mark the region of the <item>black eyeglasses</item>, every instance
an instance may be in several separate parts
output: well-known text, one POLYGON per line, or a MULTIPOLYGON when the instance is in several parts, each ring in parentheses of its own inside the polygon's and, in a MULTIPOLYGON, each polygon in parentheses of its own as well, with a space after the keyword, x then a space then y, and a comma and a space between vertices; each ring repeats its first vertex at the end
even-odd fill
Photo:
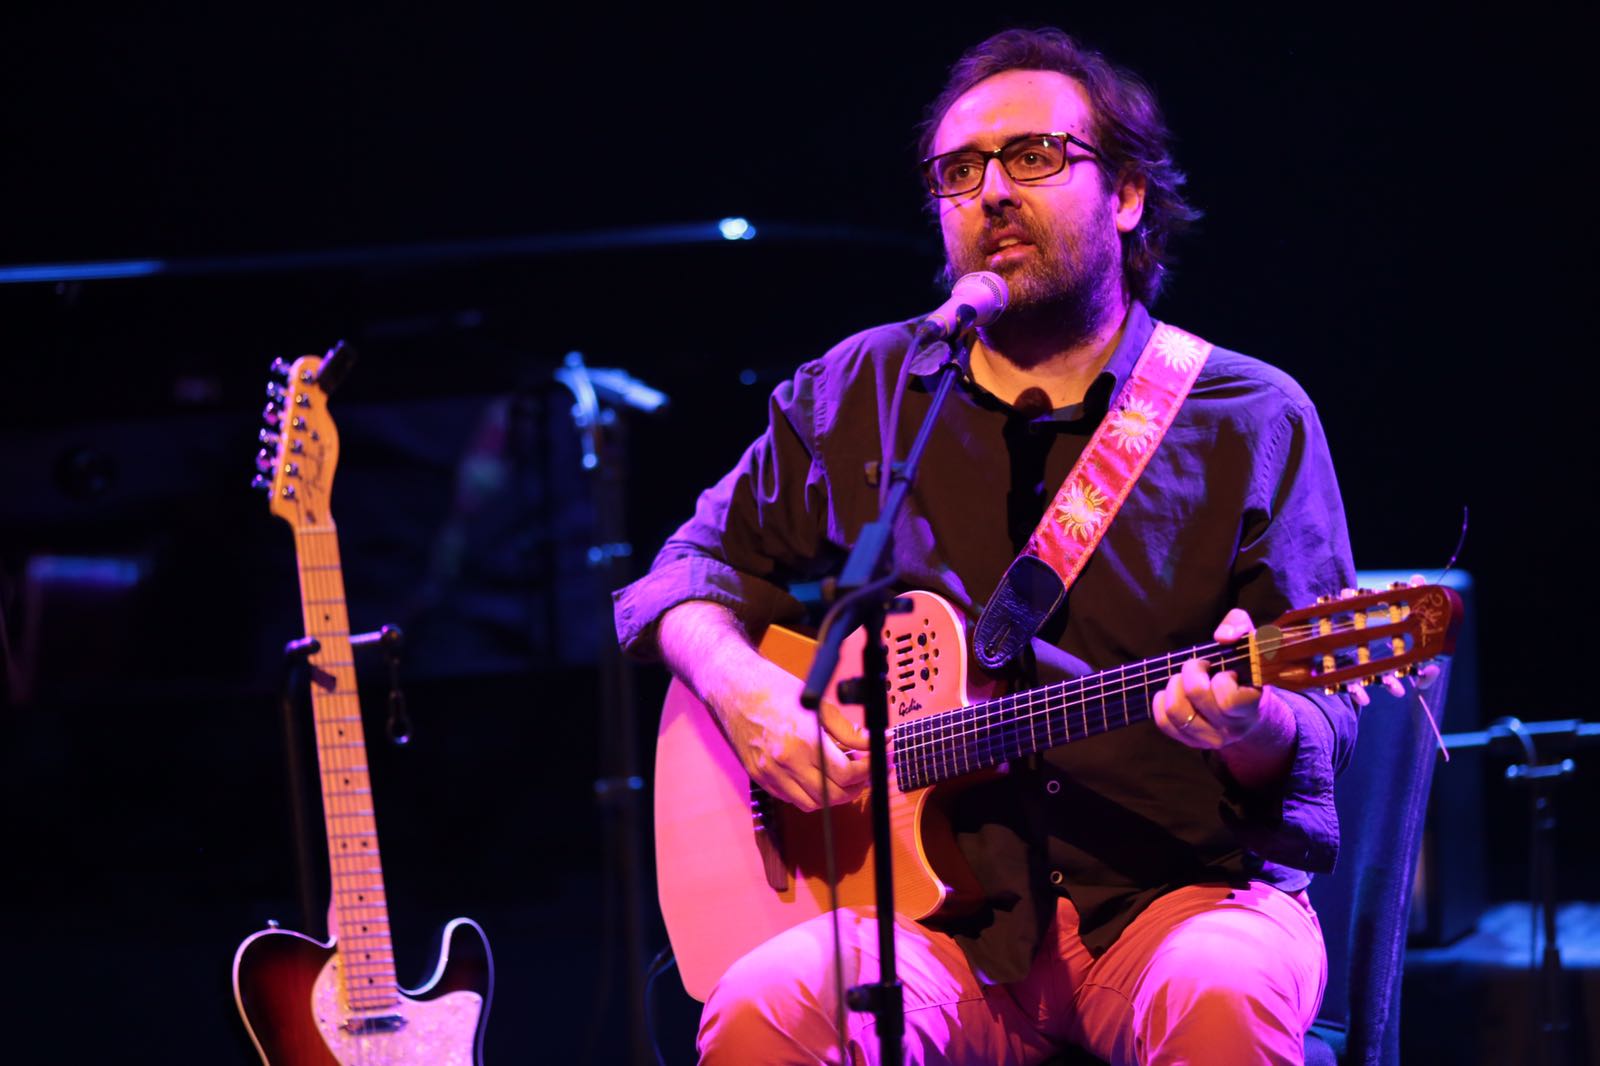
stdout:
POLYGON ((921 166, 928 192, 935 197, 952 197, 972 192, 982 185, 987 164, 991 159, 998 160, 1010 179, 1022 183, 1036 182, 1060 173, 1068 167, 1067 144, 1076 145, 1100 160, 1104 158, 1097 149, 1069 133, 1053 132, 1019 136, 991 151, 967 149, 932 156, 922 161, 921 166))

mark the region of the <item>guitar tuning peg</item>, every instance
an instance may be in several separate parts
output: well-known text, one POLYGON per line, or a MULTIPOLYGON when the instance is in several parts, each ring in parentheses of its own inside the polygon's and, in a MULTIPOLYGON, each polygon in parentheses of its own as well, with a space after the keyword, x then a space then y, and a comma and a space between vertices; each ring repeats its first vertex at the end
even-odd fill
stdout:
POLYGON ((258 433, 258 438, 261 443, 271 448, 277 448, 281 442, 281 435, 268 429, 263 429, 258 433))
POLYGON ((281 413, 275 404, 269 402, 264 409, 262 416, 263 421, 270 427, 277 427, 281 425, 282 419, 281 413))
POLYGON ((258 474, 253 477, 251 484, 252 489, 265 492, 270 495, 272 487, 272 480, 261 474, 258 474))
POLYGON ((270 372, 287 379, 292 368, 290 363, 281 358, 274 358, 270 368, 270 372))
POLYGON ((271 451, 264 449, 258 453, 255 461, 258 470, 265 474, 271 474, 274 468, 275 456, 271 451))
POLYGON ((266 386, 266 394, 270 400, 276 403, 280 403, 284 400, 286 393, 286 389, 283 385, 273 382, 269 382, 266 386))

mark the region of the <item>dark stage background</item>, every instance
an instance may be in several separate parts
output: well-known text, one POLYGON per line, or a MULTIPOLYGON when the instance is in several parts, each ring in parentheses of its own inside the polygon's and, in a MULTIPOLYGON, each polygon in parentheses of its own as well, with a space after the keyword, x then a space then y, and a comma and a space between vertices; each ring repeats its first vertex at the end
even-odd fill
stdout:
MULTIPOLYGON (((488 1051, 496 1061, 617 1061, 625 1052, 614 884, 605 867, 593 784, 607 745, 597 712, 597 649, 610 635, 586 552, 594 530, 565 393, 550 378, 567 351, 631 371, 673 397, 665 417, 628 416, 630 535, 639 567, 762 423, 766 391, 845 333, 932 308, 939 247, 914 180, 914 123, 961 48, 1002 25, 1058 20, 1149 78, 1164 102, 1203 222, 1186 242, 1158 315, 1288 369, 1318 401, 1338 463, 1359 566, 1439 570, 1473 516, 1459 565, 1476 577, 1480 717, 1596 717, 1581 670, 1583 605, 1593 600, 1589 297, 1592 272, 1590 22, 1520 9, 1432 20, 1340 7, 1237 17, 1026 5, 902 16, 855 7, 485 14, 468 5, 403 4, 365 12, 244 6, 205 16, 158 4, 116 16, 12 11, 0 18, 0 264, 162 259, 170 271, 140 278, 0 285, 6 389, 0 403, 0 581, 12 703, 0 722, 13 952, 6 997, 56 1059, 246 1062, 227 977, 234 945, 272 916, 298 929, 275 650, 300 631, 289 533, 248 489, 267 363, 351 339, 362 359, 333 407, 344 441, 336 502, 354 627, 400 622, 411 638, 404 673, 417 737, 403 750, 383 744, 383 664, 361 670, 402 979, 423 972, 429 932, 459 912, 485 922, 501 968, 488 1051), (755 240, 639 244, 634 228, 712 222, 746 216, 755 240), (438 242, 525 241, 439 254, 438 242)), ((1484 829, 1490 898, 1527 897, 1523 803, 1478 762, 1485 810, 1448 812, 1484 829)), ((1561 867, 1566 896, 1600 894, 1584 827, 1569 819, 1561 867)), ((683 1061, 691 1015, 669 976, 660 995, 670 1061, 683 1061)), ((663 677, 640 672, 637 721, 649 737, 663 677)), ((1591 807, 1597 787, 1586 778, 1568 794, 1591 807)))

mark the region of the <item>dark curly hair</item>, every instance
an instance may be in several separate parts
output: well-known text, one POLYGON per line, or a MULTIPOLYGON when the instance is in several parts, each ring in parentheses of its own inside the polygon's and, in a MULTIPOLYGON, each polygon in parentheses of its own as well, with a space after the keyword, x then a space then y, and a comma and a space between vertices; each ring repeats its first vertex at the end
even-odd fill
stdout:
POLYGON ((1151 89, 1136 74, 1115 65, 1098 52, 1085 47, 1057 28, 1003 30, 967 51, 952 67, 945 87, 930 105, 920 131, 919 158, 930 156, 937 127, 956 100, 981 81, 1009 70, 1049 70, 1071 77, 1085 88, 1091 105, 1092 141, 1102 154, 1101 169, 1115 184, 1138 178, 1146 183, 1143 218, 1134 230, 1122 236, 1123 273, 1131 295, 1149 305, 1158 296, 1166 269, 1168 240, 1201 216, 1183 197, 1181 190, 1187 179, 1171 158, 1169 134, 1151 89))

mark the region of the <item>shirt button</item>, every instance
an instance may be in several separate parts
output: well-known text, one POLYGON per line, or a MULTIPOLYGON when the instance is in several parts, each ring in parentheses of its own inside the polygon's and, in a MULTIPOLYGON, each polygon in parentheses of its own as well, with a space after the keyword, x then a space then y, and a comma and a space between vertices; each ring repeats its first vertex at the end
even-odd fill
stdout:
POLYGON ((1061 786, 1059 780, 1051 779, 1046 784, 1046 792, 1052 795, 1059 793, 1061 786))
POLYGON ((1054 885, 1060 885, 1064 880, 1064 876, 1061 871, 1057 870, 1050 873, 1050 882, 1054 885))

